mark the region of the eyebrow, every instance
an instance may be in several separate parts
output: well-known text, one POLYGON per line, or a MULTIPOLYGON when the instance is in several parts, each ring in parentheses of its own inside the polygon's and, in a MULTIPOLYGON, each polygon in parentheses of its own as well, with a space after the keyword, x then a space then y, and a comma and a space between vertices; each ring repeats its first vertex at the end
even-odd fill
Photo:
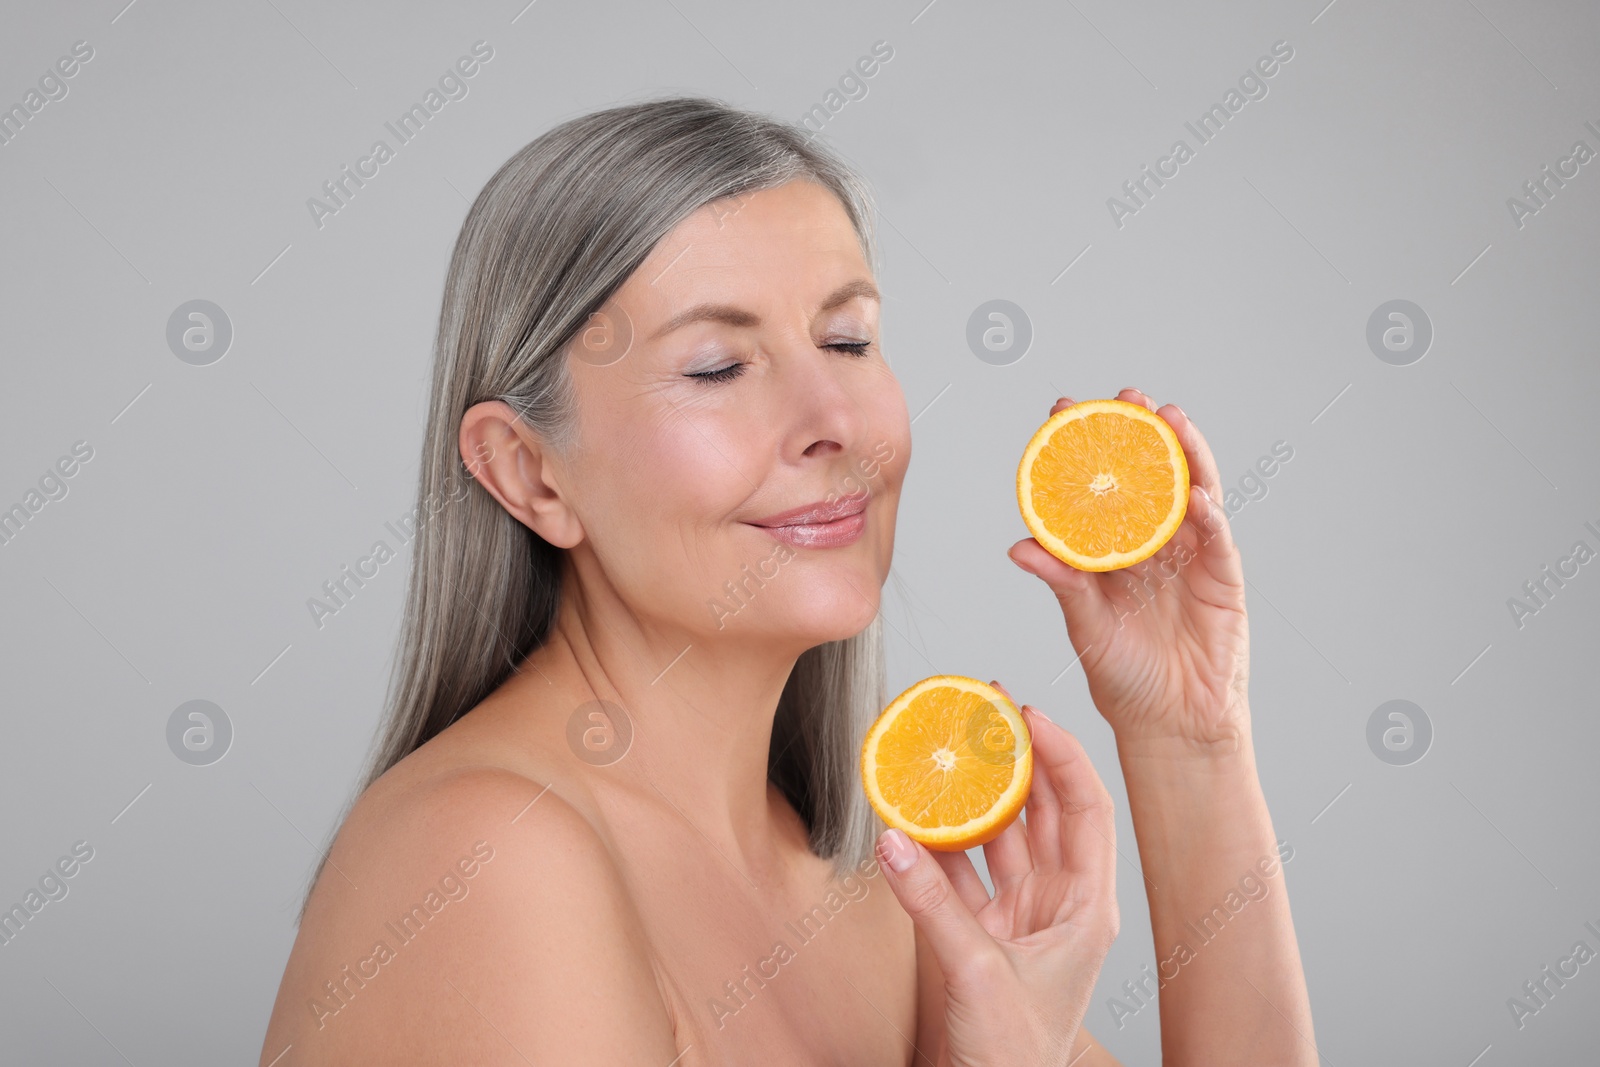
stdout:
MULTIPOLYGON (((675 315, 651 336, 649 340, 655 340, 684 326, 701 321, 714 321, 737 327, 752 327, 760 324, 759 317, 745 309, 723 304, 701 303, 675 315)), ((858 279, 842 285, 827 296, 818 308, 819 312, 829 311, 859 297, 881 302, 881 293, 870 280, 858 279)))

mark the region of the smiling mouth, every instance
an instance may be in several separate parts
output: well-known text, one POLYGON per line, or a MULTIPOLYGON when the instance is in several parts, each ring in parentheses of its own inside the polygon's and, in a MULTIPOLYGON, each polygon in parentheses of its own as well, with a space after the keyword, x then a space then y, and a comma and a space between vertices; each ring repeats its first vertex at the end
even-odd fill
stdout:
POLYGON ((862 493, 829 501, 820 501, 753 521, 748 524, 770 529, 798 526, 813 526, 830 524, 864 513, 870 501, 870 494, 862 493))
POLYGON ((797 547, 841 547, 857 541, 866 527, 866 512, 871 494, 860 495, 803 507, 747 524, 763 530, 776 539, 797 547))

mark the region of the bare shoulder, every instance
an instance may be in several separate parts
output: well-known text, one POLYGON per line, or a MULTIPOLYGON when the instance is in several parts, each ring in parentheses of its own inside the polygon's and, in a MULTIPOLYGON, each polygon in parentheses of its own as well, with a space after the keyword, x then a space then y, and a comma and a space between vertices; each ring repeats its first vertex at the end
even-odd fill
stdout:
POLYGON ((512 770, 485 766, 427 766, 398 766, 364 794, 342 827, 307 909, 278 994, 261 1059, 264 1065, 293 1045, 283 1064, 383 1063, 670 1062, 676 1055, 671 1016, 658 985, 636 911, 600 833, 556 791, 512 770))

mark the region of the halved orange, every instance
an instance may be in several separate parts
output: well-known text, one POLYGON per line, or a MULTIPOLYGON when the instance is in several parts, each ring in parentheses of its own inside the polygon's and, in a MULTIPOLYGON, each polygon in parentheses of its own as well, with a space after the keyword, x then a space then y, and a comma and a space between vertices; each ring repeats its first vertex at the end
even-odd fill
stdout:
POLYGON ((1030 734, 1018 708, 1000 690, 970 677, 945 675, 928 677, 905 690, 890 703, 867 734, 862 751, 862 778, 869 802, 888 826, 897 827, 931 850, 955 852, 982 845, 998 836, 1021 812, 1031 787, 1033 763, 1030 734))
POLYGON ((1189 473, 1183 449, 1173 430, 1161 416, 1139 404, 1113 399, 1079 401, 1053 415, 1032 437, 1020 462, 1017 478, 1018 499, 1024 521, 1035 539, 1050 553, 1075 568, 1088 571, 1106 571, 1131 566, 1153 555, 1173 536, 1185 516, 1189 493, 1189 473))

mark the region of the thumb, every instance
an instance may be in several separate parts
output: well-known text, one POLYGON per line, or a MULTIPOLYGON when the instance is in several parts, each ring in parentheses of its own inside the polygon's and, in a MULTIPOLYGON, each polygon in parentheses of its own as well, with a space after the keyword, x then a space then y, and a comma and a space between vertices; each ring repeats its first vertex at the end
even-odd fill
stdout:
POLYGON ((922 845, 914 841, 899 829, 891 828, 880 835, 877 850, 879 861, 893 891, 919 931, 923 933, 947 979, 960 974, 974 961, 994 949, 993 940, 958 895, 941 866, 922 845))
POLYGON ((1098 639, 1111 620, 1111 612, 1104 595, 1098 587, 1095 573, 1080 570, 1065 563, 1046 550, 1032 537, 1014 544, 1007 554, 1017 566, 1044 581, 1061 604, 1069 633, 1082 636, 1091 643, 1098 639))

